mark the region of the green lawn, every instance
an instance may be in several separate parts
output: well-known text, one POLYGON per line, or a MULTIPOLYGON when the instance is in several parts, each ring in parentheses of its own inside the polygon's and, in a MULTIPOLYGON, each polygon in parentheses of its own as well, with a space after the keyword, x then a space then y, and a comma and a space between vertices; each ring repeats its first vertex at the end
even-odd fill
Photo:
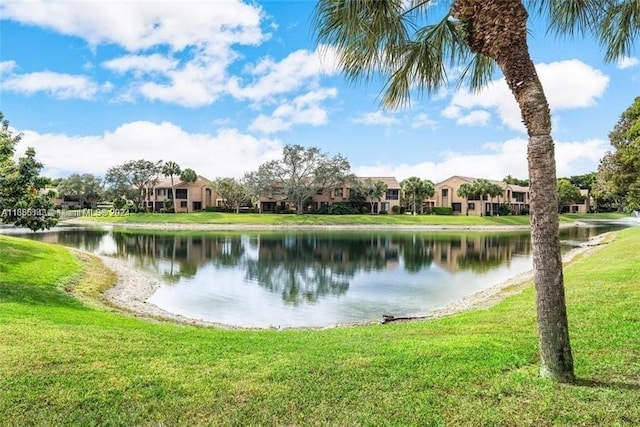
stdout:
MULTIPOLYGON (((304 225, 403 225, 426 226, 478 226, 529 225, 529 216, 503 216, 485 217, 456 215, 452 216, 428 215, 307 215, 281 214, 242 214, 207 212, 197 212, 199 213, 177 214, 145 213, 123 216, 101 216, 85 217, 81 219, 97 222, 107 222, 141 224, 162 224, 166 223, 185 224, 239 224, 284 226, 291 225, 299 226, 304 225)), ((572 221, 578 219, 615 219, 628 217, 628 215, 615 214, 561 215, 561 221, 572 221)))
POLYGON ((640 227, 621 231, 616 241, 590 257, 580 259, 566 270, 568 308, 578 383, 558 384, 539 378, 533 287, 490 309, 467 312, 434 321, 321 330, 247 331, 210 329, 141 320, 83 304, 64 291, 73 292, 91 300, 113 277, 100 274, 97 263, 82 264, 65 249, 0 235, 0 425, 400 425, 640 425, 640 309, 640 227), (88 268, 89 276, 79 277, 81 269, 88 268))

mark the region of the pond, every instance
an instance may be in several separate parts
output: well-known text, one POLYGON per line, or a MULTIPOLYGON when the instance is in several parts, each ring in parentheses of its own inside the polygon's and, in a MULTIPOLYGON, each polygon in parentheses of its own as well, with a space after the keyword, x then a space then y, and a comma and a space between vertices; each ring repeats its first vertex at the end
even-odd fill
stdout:
MULTIPOLYGON (((483 233, 360 231, 289 232, 167 232, 109 229, 81 229, 60 227, 56 231, 22 234, 26 237, 74 247, 98 254, 122 258, 134 267, 155 272, 163 283, 148 301, 169 312, 195 319, 245 327, 285 327, 324 326, 380 319, 383 314, 398 316, 424 315, 531 269, 530 240, 528 231, 483 233)), ((600 233, 618 229, 621 225, 598 224, 563 229, 560 236, 567 248, 600 233)))

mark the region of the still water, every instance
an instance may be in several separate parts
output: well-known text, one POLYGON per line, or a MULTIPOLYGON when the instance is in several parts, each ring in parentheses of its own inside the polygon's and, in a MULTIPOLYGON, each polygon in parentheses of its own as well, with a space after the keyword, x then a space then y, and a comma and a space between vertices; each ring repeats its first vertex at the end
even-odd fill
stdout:
MULTIPOLYGON (((60 229, 56 231, 24 234, 31 238, 78 248, 98 254, 122 258, 134 267, 154 272, 163 283, 148 301, 167 311, 196 319, 246 327, 267 327, 322 326, 379 319, 384 314, 398 316, 423 315, 531 269, 530 240, 528 232, 490 233, 400 232, 379 231, 357 232, 334 231, 330 232, 158 232, 109 229, 60 229)), ((621 227, 610 223, 564 229, 561 236, 566 248, 597 234, 621 227)))

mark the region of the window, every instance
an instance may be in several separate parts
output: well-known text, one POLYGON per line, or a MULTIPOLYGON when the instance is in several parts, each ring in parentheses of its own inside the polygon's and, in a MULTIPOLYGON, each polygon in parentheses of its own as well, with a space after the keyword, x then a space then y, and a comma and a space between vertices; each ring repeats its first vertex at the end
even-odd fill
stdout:
POLYGON ((335 198, 336 197, 343 197, 343 188, 336 188, 334 191, 335 198))
POLYGON ((462 209, 462 204, 460 203, 452 203, 452 209, 454 213, 461 213, 462 209))
POLYGON ((448 197, 448 189, 442 189, 441 194, 443 198, 446 197, 448 197))
POLYGON ((386 194, 385 198, 387 199, 385 200, 399 200, 399 190, 397 189, 389 189, 386 194))
POLYGON ((181 201, 180 203, 180 207, 183 208, 187 208, 187 201, 181 201))
POLYGON ((468 205, 468 209, 471 210, 475 210, 475 203, 469 203, 468 205))
POLYGON ((187 199, 187 189, 175 189, 176 199, 187 199))
POLYGON ((317 189, 316 192, 317 195, 322 195, 323 193, 323 189, 317 189))
POLYGON ((156 190, 156 195, 159 196, 165 196, 166 194, 166 189, 162 188, 160 188, 156 190))

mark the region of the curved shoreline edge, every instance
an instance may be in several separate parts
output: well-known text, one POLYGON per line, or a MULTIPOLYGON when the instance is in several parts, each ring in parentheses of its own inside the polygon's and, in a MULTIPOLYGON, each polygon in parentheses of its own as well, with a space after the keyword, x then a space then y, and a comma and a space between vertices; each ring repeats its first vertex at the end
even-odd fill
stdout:
MULTIPOLYGON (((106 268, 114 272, 117 278, 117 283, 102 294, 109 304, 114 306, 121 312, 148 319, 153 319, 197 326, 214 327, 225 329, 250 330, 258 330, 277 329, 273 327, 257 328, 250 328, 196 319, 168 312, 147 301, 162 284, 160 278, 150 272, 138 269, 130 265, 126 260, 104 256, 89 254, 100 259, 106 268)), ((509 296, 519 293, 529 285, 533 277, 533 271, 529 270, 441 308, 430 311, 424 316, 416 317, 415 320, 430 320, 474 309, 488 308, 497 304, 509 296)), ((617 231, 596 235, 586 242, 566 253, 563 257, 563 263, 565 267, 579 256, 587 256, 600 249, 615 238, 617 231)), ((323 327, 294 327, 282 329, 324 329, 337 327, 370 325, 382 323, 379 321, 364 321, 323 327)))

